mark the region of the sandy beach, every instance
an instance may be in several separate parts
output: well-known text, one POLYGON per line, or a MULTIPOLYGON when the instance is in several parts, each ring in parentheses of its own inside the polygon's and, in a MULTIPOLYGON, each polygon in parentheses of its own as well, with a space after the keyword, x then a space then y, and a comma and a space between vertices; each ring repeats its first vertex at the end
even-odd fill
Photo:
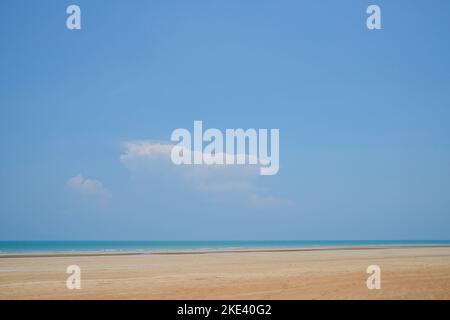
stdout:
POLYGON ((28 255, 15 256, 5 255, 0 256, 0 299, 450 299, 450 246, 426 247, 393 247, 265 250, 248 250, 244 252, 214 252, 141 254, 129 253, 120 255, 91 253, 28 255), (81 290, 66 289, 66 268, 70 265, 78 265, 81 269, 81 290), (378 265, 381 269, 381 290, 369 290, 366 285, 367 274, 365 269, 370 265, 378 265))

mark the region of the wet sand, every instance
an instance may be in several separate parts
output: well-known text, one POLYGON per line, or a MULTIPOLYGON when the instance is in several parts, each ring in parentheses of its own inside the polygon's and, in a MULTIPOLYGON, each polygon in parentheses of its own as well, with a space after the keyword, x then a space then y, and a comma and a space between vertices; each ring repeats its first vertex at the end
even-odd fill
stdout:
POLYGON ((104 254, 80 252, 76 253, 9 255, 0 255, 0 299, 450 299, 450 246, 390 246, 380 247, 317 248, 243 250, 239 251, 165 252, 146 254, 133 252, 104 254), (78 265, 81 269, 81 290, 70 290, 66 288, 66 268, 70 265, 78 265), (381 290, 369 290, 366 285, 367 274, 365 269, 370 265, 378 265, 381 269, 381 290))

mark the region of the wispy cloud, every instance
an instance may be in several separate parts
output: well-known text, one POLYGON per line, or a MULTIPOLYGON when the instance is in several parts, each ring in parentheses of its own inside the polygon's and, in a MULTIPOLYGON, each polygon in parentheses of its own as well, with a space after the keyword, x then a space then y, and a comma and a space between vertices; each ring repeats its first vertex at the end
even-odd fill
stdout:
POLYGON ((142 140, 137 140, 135 141, 130 141, 125 143, 126 148, 125 153, 120 156, 120 159, 122 163, 126 164, 134 160, 141 158, 155 159, 158 158, 170 158, 170 155, 173 145, 169 144, 156 143, 152 143, 148 141, 142 140))
POLYGON ((94 196, 98 197, 102 199, 107 199, 111 197, 110 191, 98 180, 84 178, 82 175, 79 174, 75 176, 68 179, 66 183, 68 187, 80 193, 85 195, 94 196))
MULTIPOLYGON (((268 194, 267 190, 257 187, 256 180, 259 176, 259 169, 257 165, 188 165, 184 165, 178 166, 173 164, 168 168, 172 168, 171 172, 175 172, 197 192, 208 193, 215 199, 222 200, 225 198, 244 200, 248 203, 255 206, 278 206, 290 204, 290 201, 272 196, 268 194)), ((125 149, 124 153, 120 157, 120 161, 129 169, 136 172, 146 167, 156 167, 163 163, 171 163, 171 152, 174 145, 169 143, 158 143, 147 140, 137 140, 124 143, 125 149)), ((190 154, 193 150, 183 150, 190 154)), ((206 158, 210 154, 203 154, 206 158)))

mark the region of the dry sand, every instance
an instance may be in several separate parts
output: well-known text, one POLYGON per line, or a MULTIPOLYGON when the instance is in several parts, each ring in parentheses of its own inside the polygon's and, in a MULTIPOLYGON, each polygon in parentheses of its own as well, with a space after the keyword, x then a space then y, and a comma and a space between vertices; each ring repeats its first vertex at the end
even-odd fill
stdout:
POLYGON ((260 251, 185 254, 79 255, 48 255, 44 256, 0 257, 0 299, 450 299, 450 247, 387 247, 383 248, 349 248, 312 250, 260 251), (368 290, 366 286, 366 267, 373 264, 379 265, 381 269, 381 290, 368 290), (81 269, 82 288, 78 290, 66 289, 66 268, 70 265, 78 265, 81 269))

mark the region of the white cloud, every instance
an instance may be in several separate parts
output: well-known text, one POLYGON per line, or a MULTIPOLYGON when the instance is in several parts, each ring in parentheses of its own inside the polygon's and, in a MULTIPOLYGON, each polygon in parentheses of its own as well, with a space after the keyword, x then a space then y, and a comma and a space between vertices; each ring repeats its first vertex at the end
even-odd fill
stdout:
POLYGON ((141 158, 155 159, 160 158, 165 158, 170 157, 171 150, 173 145, 169 144, 153 143, 143 140, 139 140, 135 141, 130 141, 125 143, 126 151, 120 157, 121 162, 125 164, 134 160, 141 158))
MULTIPOLYGON (((125 142, 125 153, 120 156, 120 161, 126 165, 131 163, 132 161, 142 159, 166 159, 171 160, 171 155, 172 149, 175 145, 167 143, 156 143, 146 140, 137 140, 125 142)), ((206 166, 213 167, 225 166, 230 168, 230 165, 217 165, 219 164, 206 165, 206 163, 212 163, 215 157, 220 158, 225 159, 232 158, 235 156, 225 153, 217 153, 214 158, 211 154, 192 150, 177 146, 180 152, 182 151, 189 158, 193 158, 202 153, 201 159, 202 158, 206 166)), ((243 154, 239 154, 235 157, 240 161, 245 161, 245 163, 249 163, 251 158, 254 163, 258 163, 258 158, 243 154)), ((238 165, 241 166, 252 166, 247 164, 245 165, 238 165)))
POLYGON ((86 195, 90 195, 99 197, 105 199, 112 197, 110 191, 98 180, 83 178, 83 176, 79 174, 75 176, 68 179, 66 183, 68 187, 78 192, 86 195))
MULTIPOLYGON (((217 197, 245 198, 250 205, 263 206, 277 206, 289 204, 289 201, 268 195, 266 191, 261 189, 256 186, 256 180, 259 176, 259 170, 258 165, 179 165, 172 164, 171 159, 171 152, 174 145, 167 143, 156 143, 146 140, 138 140, 125 142, 125 152, 120 156, 120 160, 127 168, 136 172, 146 167, 150 167, 159 169, 162 162, 171 164, 172 172, 176 172, 183 180, 188 182, 194 190, 205 193, 209 193, 217 197)), ((188 154, 195 151, 187 150, 188 154)), ((210 156, 208 153, 203 156, 210 156)))

